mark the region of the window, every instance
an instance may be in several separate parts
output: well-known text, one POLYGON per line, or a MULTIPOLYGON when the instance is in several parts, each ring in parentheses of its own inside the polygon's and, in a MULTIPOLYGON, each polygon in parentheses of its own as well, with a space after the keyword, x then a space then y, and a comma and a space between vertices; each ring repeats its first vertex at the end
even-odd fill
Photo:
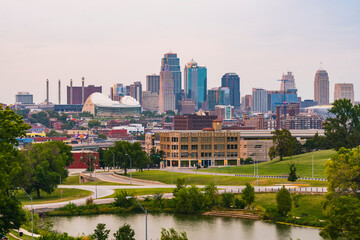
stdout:
POLYGON ((181 142, 185 142, 183 143, 188 142, 188 137, 181 137, 181 142))
POLYGON ((173 142, 178 142, 178 137, 172 137, 171 140, 173 142))
POLYGON ((182 152, 181 154, 181 158, 188 157, 189 155, 189 153, 187 152, 182 152))
POLYGON ((201 152, 201 157, 204 157, 204 152, 201 152))
POLYGON ((191 157, 196 157, 197 158, 198 157, 198 153, 197 152, 193 152, 192 154, 191 152, 191 157))
POLYGON ((171 149, 174 150, 178 150, 178 145, 171 145, 171 149))
POLYGON ((191 145, 191 150, 198 150, 198 145, 191 145))
POLYGON ((188 145, 181 145, 181 150, 188 150, 188 145))
POLYGON ((191 140, 193 142, 198 142, 198 138, 196 137, 192 137, 191 140))

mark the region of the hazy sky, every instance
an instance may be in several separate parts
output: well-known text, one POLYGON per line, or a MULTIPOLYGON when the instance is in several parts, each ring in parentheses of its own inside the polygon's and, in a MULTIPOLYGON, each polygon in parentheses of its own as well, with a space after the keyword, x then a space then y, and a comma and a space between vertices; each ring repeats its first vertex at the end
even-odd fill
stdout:
POLYGON ((170 50, 179 54, 182 71, 185 64, 193 58, 198 64, 208 66, 208 88, 220 86, 222 75, 227 72, 235 72, 241 77, 241 96, 251 93, 251 88, 259 87, 271 90, 280 88, 280 82, 275 81, 285 72, 293 71, 299 95, 304 99, 313 98, 313 84, 315 72, 323 61, 323 68, 328 71, 330 79, 330 98, 333 98, 334 82, 354 82, 355 99, 360 100, 360 1, 354 0, 184 0, 56 0, 0 0, 0 102, 14 103, 17 91, 27 91, 33 94, 36 103, 43 102, 46 96, 45 82, 48 77, 50 84, 50 101, 58 103, 57 80, 62 79, 62 103, 66 103, 66 86, 72 78, 75 85, 81 85, 81 76, 85 77, 85 84, 103 85, 103 93, 108 95, 110 86, 114 83, 123 83, 127 85, 135 81, 141 81, 145 90, 145 75, 159 73, 161 57, 170 50))

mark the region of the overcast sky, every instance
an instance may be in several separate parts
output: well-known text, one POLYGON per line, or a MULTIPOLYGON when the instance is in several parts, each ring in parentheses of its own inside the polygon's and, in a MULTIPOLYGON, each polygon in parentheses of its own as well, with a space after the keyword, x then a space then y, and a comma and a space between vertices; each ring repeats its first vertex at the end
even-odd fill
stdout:
POLYGON ((312 99, 314 76, 322 61, 323 69, 328 71, 330 79, 330 97, 332 101, 334 82, 354 82, 355 99, 360 101, 360 1, 354 0, 187 0, 56 0, 0 0, 0 102, 14 103, 17 91, 27 91, 33 94, 36 103, 43 102, 46 96, 45 82, 48 77, 50 84, 50 101, 58 103, 57 82, 60 78, 62 82, 62 103, 66 103, 66 86, 72 78, 75 85, 81 85, 81 76, 85 77, 85 84, 103 85, 103 92, 108 96, 110 86, 115 83, 123 83, 128 85, 135 81, 141 81, 146 90, 145 75, 159 73, 161 59, 164 53, 171 51, 177 53, 180 58, 181 68, 192 58, 200 64, 208 67, 208 88, 220 86, 222 75, 228 72, 236 72, 241 78, 241 96, 251 93, 251 88, 258 87, 274 90, 280 88, 279 80, 284 72, 290 71, 294 73, 298 94, 304 99, 312 99))

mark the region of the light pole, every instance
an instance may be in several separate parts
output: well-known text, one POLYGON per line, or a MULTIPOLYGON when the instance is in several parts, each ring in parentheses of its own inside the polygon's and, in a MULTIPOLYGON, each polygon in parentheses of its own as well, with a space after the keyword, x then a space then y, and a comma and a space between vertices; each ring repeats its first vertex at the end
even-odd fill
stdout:
POLYGON ((132 163, 131 158, 126 152, 125 156, 126 155, 129 157, 130 161, 130 183, 132 186, 132 163))
POLYGON ((95 188, 96 192, 95 190, 96 194, 96 200, 97 198, 97 184, 96 171, 97 164, 96 163, 96 157, 94 158, 95 160, 95 168, 94 166, 95 170, 94 168, 95 176, 95 188))
POLYGON ((126 199, 129 199, 134 198, 141 208, 145 213, 146 214, 145 223, 145 240, 147 240, 147 209, 144 209, 137 199, 136 197, 128 196, 126 196, 126 199))
POLYGON ((314 157, 315 151, 312 155, 312 177, 314 180, 314 157))
POLYGON ((30 196, 22 187, 22 189, 29 198, 30 198, 31 202, 31 218, 32 232, 32 240, 33 240, 33 209, 32 196, 30 196))

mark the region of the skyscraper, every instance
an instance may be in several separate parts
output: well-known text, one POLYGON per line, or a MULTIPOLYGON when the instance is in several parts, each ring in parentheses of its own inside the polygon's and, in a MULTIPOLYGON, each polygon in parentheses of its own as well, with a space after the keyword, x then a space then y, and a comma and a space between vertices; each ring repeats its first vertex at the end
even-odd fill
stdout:
POLYGON ((164 70, 160 72, 160 80, 159 101, 159 110, 162 114, 169 110, 175 111, 175 100, 173 75, 169 70, 167 64, 166 65, 164 69, 164 70))
POLYGON ((218 105, 231 105, 230 102, 230 88, 228 87, 220 87, 219 90, 219 98, 218 105))
POLYGON ((22 104, 26 105, 24 104, 30 104, 28 105, 34 104, 33 99, 33 95, 28 92, 18 92, 15 96, 15 102, 18 103, 22 104))
POLYGON ((252 91, 252 101, 253 111, 262 113, 266 113, 268 110, 268 91, 264 89, 260 88, 253 88, 252 91))
POLYGON ((234 106, 236 108, 240 107, 240 80, 239 76, 235 73, 227 73, 222 77, 222 81, 221 86, 224 87, 229 87, 230 89, 230 105, 234 106))
POLYGON ((134 83, 130 85, 130 96, 137 100, 140 104, 141 106, 142 104, 142 86, 141 82, 134 82, 134 83))
POLYGON ((161 72, 162 72, 166 69, 164 68, 168 68, 168 71, 172 74, 173 86, 175 97, 175 106, 177 110, 177 101, 181 100, 181 76, 180 63, 179 58, 178 58, 176 53, 166 53, 162 59, 161 62, 161 72))
POLYGON ((334 101, 340 99, 347 99, 351 100, 352 104, 354 101, 354 93, 353 84, 351 83, 337 83, 335 84, 334 93, 334 101))
POLYGON ((110 95, 112 100, 115 101, 120 101, 121 98, 126 95, 126 87, 123 86, 123 84, 117 83, 113 85, 114 86, 110 88, 110 95))
POLYGON ((208 109, 212 111, 216 110, 215 109, 215 105, 218 105, 219 103, 219 88, 216 87, 216 88, 209 89, 208 92, 208 109))
POLYGON ((195 107, 196 109, 200 109, 202 105, 202 103, 206 101, 207 99, 207 70, 205 66, 198 66, 198 64, 193 60, 191 60, 185 67, 184 71, 184 75, 185 95, 187 99, 192 99, 195 103, 195 107))
POLYGON ((160 94, 159 93, 160 76, 155 74, 154 74, 152 75, 147 75, 146 78, 146 87, 147 91, 154 93, 160 94))
POLYGON ((285 76, 285 74, 282 75, 281 87, 280 90, 283 91, 292 90, 296 89, 295 80, 294 76, 293 76, 292 72, 288 72, 285 76))
POLYGON ((314 86, 314 100, 318 102, 319 105, 328 105, 329 103, 329 80, 328 73, 324 70, 318 70, 315 75, 314 86))

